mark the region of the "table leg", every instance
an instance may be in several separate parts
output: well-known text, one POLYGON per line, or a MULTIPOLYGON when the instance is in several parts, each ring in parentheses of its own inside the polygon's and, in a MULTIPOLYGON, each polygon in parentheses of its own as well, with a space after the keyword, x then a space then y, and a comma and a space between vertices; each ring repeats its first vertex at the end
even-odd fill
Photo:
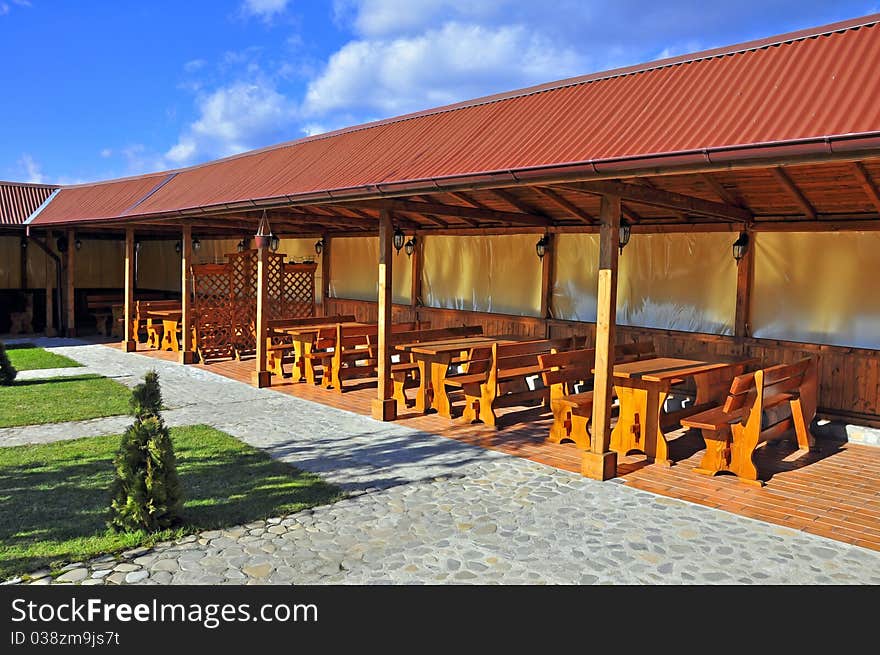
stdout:
POLYGON ((313 385, 315 384, 315 374, 313 360, 309 357, 305 357, 312 352, 312 343, 307 341, 302 343, 304 371, 305 378, 307 383, 313 385))
POLYGON ((179 352, 179 341, 177 335, 178 325, 178 321, 167 320, 169 321, 163 321, 164 338, 166 339, 166 349, 175 352, 179 352))
POLYGON ((451 404, 447 395, 445 381, 449 362, 447 358, 442 361, 431 361, 431 382, 433 395, 432 402, 432 406, 440 416, 447 418, 451 418, 451 404))
POLYGON ((642 388, 616 385, 615 390, 620 403, 618 420, 611 434, 611 449, 623 456, 635 451, 644 453, 648 460, 667 465, 671 465, 668 455, 668 443, 660 425, 661 413, 668 391, 664 386, 649 385, 642 388))
POLYGON ((646 394, 645 432, 642 448, 648 459, 669 467, 673 464, 668 455, 668 444, 661 425, 661 416, 668 393, 668 389, 664 386, 651 385, 646 394))
POLYGON ((430 369, 430 364, 422 357, 417 360, 419 371, 419 384, 415 396, 415 403, 414 408, 416 412, 425 413, 428 409, 430 405, 430 401, 428 397, 428 391, 432 372, 430 369))
POLYGON ((304 369, 303 346, 302 342, 295 340, 293 341, 294 355, 294 364, 292 370, 292 376, 296 378, 295 381, 302 381, 304 378, 304 369), (299 371, 299 375, 294 375, 296 371, 299 371))

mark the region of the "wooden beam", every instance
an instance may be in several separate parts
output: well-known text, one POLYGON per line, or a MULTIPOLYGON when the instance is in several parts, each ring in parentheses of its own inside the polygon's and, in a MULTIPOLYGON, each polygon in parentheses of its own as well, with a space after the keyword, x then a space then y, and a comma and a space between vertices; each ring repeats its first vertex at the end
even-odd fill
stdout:
POLYGON ((642 216, 625 203, 621 202, 621 212, 624 218, 630 221, 630 223, 641 223, 643 220, 642 216))
POLYGON ((880 191, 862 162, 852 162, 853 170, 857 179, 863 188, 866 194, 880 214, 880 191))
POLYGON ((746 233, 749 243, 745 255, 737 264, 737 284, 734 335, 738 337, 751 337, 751 300, 754 278, 756 245, 755 236, 751 231, 746 233))
POLYGON ((545 236, 547 243, 545 247, 545 254, 541 262, 542 267, 541 278, 541 313, 544 318, 552 318, 552 291, 554 279, 555 267, 555 250, 556 240, 555 235, 548 232, 545 236))
MULTIPOLYGON (((656 189, 660 189, 650 178, 639 177, 634 179, 647 188, 656 189)), ((687 212, 675 209, 672 209, 672 214, 677 218, 683 222, 691 222, 692 219, 688 216, 687 212)))
POLYGON ((818 216, 816 210, 798 186, 794 182, 782 166, 772 168, 772 172, 775 178, 794 200, 803 211, 806 216, 812 220, 817 220, 818 216))
POLYGON ((739 207, 714 202, 691 196, 636 184, 630 184, 611 180, 606 181, 584 182, 574 185, 561 185, 560 188, 584 191, 599 195, 614 195, 626 201, 655 206, 731 221, 744 222, 750 221, 752 217, 750 212, 739 207))
POLYGON ((554 190, 549 188, 539 187, 533 187, 534 191, 546 198, 571 216, 587 224, 596 224, 596 219, 585 210, 579 207, 554 190))
POLYGON ((424 239, 420 236, 414 236, 415 242, 415 246, 411 258, 411 307, 414 309, 422 305, 422 295, 423 291, 422 284, 422 276, 424 256, 424 239))
POLYGON ((362 206, 372 207, 373 206, 399 212, 436 215, 489 220, 520 225, 529 225, 539 227, 547 227, 552 223, 546 218, 517 213, 465 207, 457 205, 449 205, 438 203, 421 203, 402 200, 383 200, 379 201, 367 201, 358 203, 362 206))
POLYGON ((450 192, 449 196, 450 195, 460 200, 469 206, 482 209, 487 209, 491 210, 491 208, 484 203, 464 192, 450 192))
POLYGON ((182 228, 181 244, 181 340, 180 363, 185 364, 191 364, 196 362, 196 345, 193 340, 192 304, 193 300, 192 293, 192 227, 186 223, 182 228))
POLYGON ((491 193, 521 212, 528 215, 536 216, 552 220, 552 218, 533 206, 527 202, 519 198, 512 190, 506 189, 491 189, 491 193))
POLYGON ((836 220, 824 219, 821 214, 818 221, 800 220, 779 220, 757 221, 749 228, 756 231, 769 232, 811 232, 844 231, 873 231, 880 230, 880 220, 876 219, 863 220, 859 218, 848 218, 836 220))
POLYGON ((729 205, 741 207, 750 211, 750 209, 741 197, 737 194, 733 193, 727 189, 710 173, 703 173, 699 176, 706 182, 721 201, 729 205))
POLYGON ((322 250, 321 257, 322 286, 321 293, 321 300, 324 316, 329 316, 328 304, 329 298, 331 275, 331 237, 329 233, 324 233, 321 237, 324 245, 322 250))
POLYGON ((392 268, 394 257, 394 251, 392 243, 393 231, 392 215, 390 210, 385 209, 380 212, 378 279, 378 347, 377 360, 378 396, 373 400, 371 408, 373 418, 383 421, 390 421, 396 419, 396 401, 393 397, 393 389, 391 377, 391 353, 390 349, 392 316, 392 268))
POLYGON ((255 327, 256 339, 256 348, 255 369, 252 373, 252 384, 258 388, 271 387, 271 373, 267 369, 268 306, 269 301, 268 292, 268 246, 257 238, 257 278, 255 327))
POLYGON ((73 228, 67 231, 67 245, 66 298, 67 302, 66 311, 66 336, 71 337, 76 336, 75 308, 75 240, 76 236, 73 228))
POLYGON ((621 214, 619 196, 602 196, 600 212, 600 243, 594 378, 593 406, 590 450, 582 456, 582 474, 595 479, 606 480, 616 476, 617 454, 610 449, 610 428, 613 394, 613 376, 615 343, 619 229, 621 214))
POLYGON ((128 227, 125 231, 124 256, 124 301, 123 314, 124 326, 123 330, 124 338, 122 345, 126 352, 136 351, 137 344, 136 337, 133 333, 134 305, 135 265, 135 237, 134 228, 128 227))

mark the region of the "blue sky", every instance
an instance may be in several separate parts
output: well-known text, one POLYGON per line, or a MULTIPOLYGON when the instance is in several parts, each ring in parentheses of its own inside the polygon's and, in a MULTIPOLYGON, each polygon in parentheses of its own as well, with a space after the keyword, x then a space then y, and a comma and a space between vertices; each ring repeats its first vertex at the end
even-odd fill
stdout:
POLYGON ((775 0, 720 2, 674 0, 667 2, 568 0, 341 0, 322 2, 295 0, 107 0, 0 0, 0 180, 70 183, 130 175, 188 165, 319 132, 497 92, 818 25, 880 11, 878 0, 845 1, 775 0))

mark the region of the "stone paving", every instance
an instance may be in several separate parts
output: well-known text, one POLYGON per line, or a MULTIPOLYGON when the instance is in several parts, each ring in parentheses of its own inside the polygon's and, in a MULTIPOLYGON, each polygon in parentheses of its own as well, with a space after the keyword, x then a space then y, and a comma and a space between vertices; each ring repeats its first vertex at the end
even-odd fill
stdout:
MULTIPOLYGON (((35 572, 24 581, 33 584, 404 584, 880 584, 880 553, 608 482, 601 483, 525 460, 486 450, 265 390, 258 390, 204 371, 97 346, 52 340, 58 352, 132 385, 149 367, 158 369, 169 412, 177 423, 207 423, 346 488, 352 497, 328 506, 223 530, 205 532, 153 547, 71 564, 55 578, 47 570, 35 572)), ((65 438, 65 426, 0 430, 0 444, 65 438)), ((109 432, 119 431, 109 418, 91 424, 109 432)))

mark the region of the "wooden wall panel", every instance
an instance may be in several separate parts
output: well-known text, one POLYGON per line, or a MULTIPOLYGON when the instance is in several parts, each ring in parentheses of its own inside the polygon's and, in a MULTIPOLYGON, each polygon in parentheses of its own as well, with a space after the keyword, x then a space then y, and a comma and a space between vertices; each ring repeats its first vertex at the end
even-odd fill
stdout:
MULTIPOLYGON (((659 354, 699 354, 755 356, 768 363, 789 363, 808 355, 819 355, 819 411, 823 416, 845 418, 857 423, 880 425, 880 351, 824 345, 684 332, 625 326, 617 326, 617 342, 652 339, 659 354)), ((587 335, 591 344, 595 336, 595 324, 589 323, 421 307, 413 308, 407 305, 393 305, 394 322, 418 320, 431 322, 432 327, 480 324, 486 334, 514 334, 538 338, 576 335, 587 335)), ((329 299, 329 313, 354 314, 360 320, 374 322, 378 315, 376 302, 340 299, 329 299)))

